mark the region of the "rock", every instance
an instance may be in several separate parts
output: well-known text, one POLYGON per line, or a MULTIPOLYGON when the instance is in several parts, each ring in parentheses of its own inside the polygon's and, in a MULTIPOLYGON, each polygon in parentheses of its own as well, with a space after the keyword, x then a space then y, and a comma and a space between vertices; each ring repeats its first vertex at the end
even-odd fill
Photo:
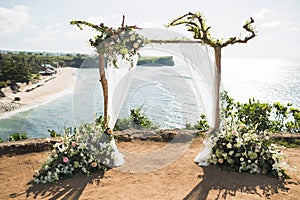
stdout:
POLYGON ((4 93, 0 90, 0 97, 6 97, 4 93))
POLYGON ((13 91, 13 93, 20 92, 20 90, 19 92, 20 86, 16 83, 11 83, 10 86, 11 91, 13 91))
POLYGON ((15 96, 14 101, 20 101, 22 99, 20 97, 16 97, 15 96))

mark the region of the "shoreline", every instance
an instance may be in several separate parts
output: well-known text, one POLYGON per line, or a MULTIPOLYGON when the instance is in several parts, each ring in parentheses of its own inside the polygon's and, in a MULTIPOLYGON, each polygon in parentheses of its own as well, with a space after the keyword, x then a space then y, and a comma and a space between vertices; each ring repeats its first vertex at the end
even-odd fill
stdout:
POLYGON ((18 107, 15 106, 14 109, 4 112, 0 113, 0 119, 7 118, 17 113, 25 111, 33 108, 38 106, 46 104, 62 96, 69 94, 73 92, 76 81, 76 75, 75 77, 76 68, 66 67, 58 70, 56 77, 49 79, 49 77, 46 78, 46 82, 44 78, 38 82, 39 86, 30 91, 25 91, 32 87, 32 85, 22 87, 20 92, 15 93, 15 94, 11 92, 7 93, 5 98, 0 99, 0 103, 8 105, 18 105, 18 107), (15 97, 19 97, 21 101, 14 101, 15 97))

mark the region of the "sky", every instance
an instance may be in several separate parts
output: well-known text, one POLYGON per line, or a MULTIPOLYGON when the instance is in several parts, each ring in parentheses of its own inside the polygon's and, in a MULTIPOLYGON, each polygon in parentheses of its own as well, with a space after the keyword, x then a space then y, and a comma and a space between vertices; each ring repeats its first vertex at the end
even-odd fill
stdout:
MULTIPOLYGON (((89 29, 81 31, 75 26, 68 24, 72 20, 86 20, 97 24, 103 22, 109 26, 120 26, 124 14, 126 18, 126 24, 131 25, 136 25, 143 28, 160 28, 165 29, 164 25, 168 23, 173 19, 188 12, 200 12, 206 17, 208 26, 211 26, 211 36, 218 38, 227 38, 233 36, 238 36, 244 33, 242 27, 246 20, 253 16, 255 21, 254 26, 257 32, 257 36, 246 44, 237 44, 223 49, 223 57, 232 58, 293 58, 300 59, 300 0, 294 0, 187 0, 189 1, 178 0, 86 0, 0 0, 0 50, 36 51, 53 52, 66 52, 93 53, 94 49, 90 47, 87 41, 96 33, 89 29)), ((184 26, 169 29, 191 37, 191 33, 187 32, 184 26)))

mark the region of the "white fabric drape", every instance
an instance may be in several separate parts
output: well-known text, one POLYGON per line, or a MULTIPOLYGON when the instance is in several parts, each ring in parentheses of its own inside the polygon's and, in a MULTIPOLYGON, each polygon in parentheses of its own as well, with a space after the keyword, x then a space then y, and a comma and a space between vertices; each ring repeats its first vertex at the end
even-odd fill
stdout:
POLYGON ((130 62, 120 57, 117 61, 117 68, 115 67, 110 63, 108 65, 106 73, 107 77, 108 85, 108 114, 109 118, 108 127, 112 129, 113 129, 114 126, 118 117, 120 111, 125 99, 132 80, 132 74, 136 66, 138 58, 138 55, 134 55, 136 56, 133 56, 133 63, 130 62))
MULTIPOLYGON (((165 44, 161 44, 149 44, 155 49, 161 49, 171 53, 175 56, 177 56, 184 60, 187 68, 189 69, 193 82, 193 88, 198 104, 198 110, 202 111, 198 115, 199 117, 201 113, 205 114, 211 129, 214 129, 216 125, 216 115, 220 113, 216 113, 216 104, 218 96, 216 89, 216 80, 217 76, 216 67, 214 56, 214 49, 206 45, 199 44, 193 43, 169 43, 165 44)), ((145 37, 150 38, 161 39, 184 38, 179 34, 168 30, 156 29, 143 29, 141 32, 145 37)), ((203 142, 203 147, 197 156, 197 157, 193 160, 201 165, 207 165, 207 160, 209 159, 212 147, 212 136, 208 135, 203 142)))
MULTIPOLYGON (((214 60, 214 54, 213 49, 205 45, 196 45, 189 44, 185 45, 180 45, 182 53, 191 72, 191 75, 193 80, 197 98, 200 106, 201 106, 207 118, 210 128, 214 129, 216 125, 216 116, 220 113, 216 113, 216 105, 218 94, 216 90, 215 90, 217 82, 216 81, 216 66, 214 60)), ((207 160, 210 158, 210 154, 213 146, 212 143, 213 136, 209 135, 203 140, 203 147, 193 161, 202 166, 208 166, 207 160)))
MULTIPOLYGON (((108 127, 113 129, 117 119, 123 103, 125 99, 132 80, 132 74, 135 68, 137 63, 138 57, 139 56, 135 55, 132 63, 120 57, 117 61, 117 69, 112 63, 108 63, 108 67, 106 69, 106 76, 108 84, 108 127)), ((115 156, 114 165, 119 166, 124 163, 124 157, 119 151, 115 143, 114 138, 110 142, 111 147, 114 149, 115 156)))
POLYGON ((215 63, 213 60, 213 55, 214 53, 212 49, 206 45, 192 44, 180 44, 180 48, 181 50, 187 65, 191 73, 192 78, 197 97, 199 104, 197 105, 201 106, 207 118, 209 124, 211 128, 214 128, 216 124, 215 119, 216 103, 217 94, 215 90, 216 86, 216 68, 215 63))
MULTIPOLYGON (((186 66, 190 71, 193 82, 193 89, 195 93, 200 110, 206 115, 210 128, 214 129, 216 125, 215 116, 220 113, 216 113, 216 103, 218 98, 216 88, 216 68, 214 60, 214 50, 206 45, 195 44, 189 43, 191 44, 150 44, 151 46, 171 53, 185 60, 186 66)), ((107 68, 108 92, 109 96, 108 103, 109 127, 113 129, 119 113, 128 91, 132 78, 132 74, 137 62, 137 55, 134 59, 133 69, 129 61, 119 59, 117 63, 118 69, 111 66, 107 68)), ((138 33, 149 39, 152 38, 168 39, 177 37, 181 39, 181 35, 167 30, 157 29, 144 29, 138 33)), ((208 135, 206 139, 204 140, 202 149, 197 156, 194 161, 202 165, 206 165, 209 158, 212 147, 212 136, 208 135)), ((118 150, 113 139, 110 143, 115 150, 117 158, 116 163, 117 166, 122 165, 124 161, 123 156, 118 150)))

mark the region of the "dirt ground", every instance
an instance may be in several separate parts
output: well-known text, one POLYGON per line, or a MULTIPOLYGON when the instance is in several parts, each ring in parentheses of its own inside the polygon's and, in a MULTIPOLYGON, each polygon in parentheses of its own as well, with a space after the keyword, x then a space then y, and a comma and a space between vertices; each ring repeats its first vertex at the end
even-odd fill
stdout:
POLYGON ((0 199, 78 199, 82 200, 103 199, 161 199, 165 200, 188 199, 262 199, 291 200, 300 198, 300 176, 299 172, 300 164, 300 148, 288 149, 284 151, 288 157, 290 164, 297 169, 288 173, 293 178, 283 181, 261 175, 241 174, 234 172, 221 171, 214 166, 204 167, 200 167, 193 163, 193 159, 198 153, 201 148, 202 143, 202 139, 196 139, 190 144, 184 145, 172 144, 166 147, 166 143, 133 141, 134 142, 120 142, 117 144, 120 151, 126 155, 124 166, 109 170, 103 174, 93 174, 89 177, 81 176, 61 181, 55 184, 40 184, 36 185, 31 183, 33 173, 47 157, 48 152, 34 153, 22 155, 6 156, 0 157, 0 199))

